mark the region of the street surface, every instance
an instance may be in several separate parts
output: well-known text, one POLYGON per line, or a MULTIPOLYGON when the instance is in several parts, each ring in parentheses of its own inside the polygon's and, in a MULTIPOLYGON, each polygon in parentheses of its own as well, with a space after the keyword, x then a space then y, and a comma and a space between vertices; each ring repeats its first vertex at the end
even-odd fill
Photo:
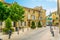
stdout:
POLYGON ((32 30, 33 29, 23 32, 21 30, 19 35, 15 32, 16 33, 12 34, 11 39, 8 39, 8 35, 4 35, 2 36, 1 34, 2 39, 5 40, 59 40, 57 27, 54 31, 54 35, 55 33, 54 38, 52 35, 50 31, 50 27, 48 26, 46 27, 44 27, 32 30))
POLYGON ((35 30, 31 32, 28 32, 24 35, 18 39, 16 40, 51 40, 50 28, 48 27, 45 28, 36 30, 35 30))

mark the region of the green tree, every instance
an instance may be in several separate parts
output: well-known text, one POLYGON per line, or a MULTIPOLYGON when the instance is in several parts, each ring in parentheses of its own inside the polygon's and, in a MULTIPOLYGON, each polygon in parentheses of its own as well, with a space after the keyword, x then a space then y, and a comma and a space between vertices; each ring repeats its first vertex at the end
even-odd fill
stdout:
POLYGON ((38 27, 37 25, 38 28, 42 27, 40 20, 38 23, 38 27))
POLYGON ((7 5, 6 5, 1 2, 0 3, 0 21, 3 21, 7 19, 7 16, 8 18, 10 14, 9 11, 10 11, 7 5))
POLYGON ((12 30, 11 27, 13 26, 11 25, 11 20, 8 17, 10 17, 10 12, 11 12, 10 8, 8 7, 8 5, 4 4, 4 3, 0 2, 0 20, 2 22, 6 20, 6 22, 5 23, 6 26, 5 26, 6 28, 3 29, 3 31, 7 33, 10 28, 12 30), (6 20, 7 19, 7 20, 6 20))
POLYGON ((10 18, 7 18, 5 22, 5 29, 4 27, 3 32, 8 33, 9 30, 15 31, 14 30, 12 27, 12 22, 10 18))
POLYGON ((34 29, 36 28, 35 23, 36 22, 32 21, 31 28, 34 29))
POLYGON ((24 19, 24 14, 23 16, 24 12, 23 7, 21 6, 16 2, 12 4, 10 8, 11 9, 11 13, 10 17, 13 22, 14 20, 15 26, 16 27, 18 26, 16 25, 18 21, 22 20, 23 17, 24 19))

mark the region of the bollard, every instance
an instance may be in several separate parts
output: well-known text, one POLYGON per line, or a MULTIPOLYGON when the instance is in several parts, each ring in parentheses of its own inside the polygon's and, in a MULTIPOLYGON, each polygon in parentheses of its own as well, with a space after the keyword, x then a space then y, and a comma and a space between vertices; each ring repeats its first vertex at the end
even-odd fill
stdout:
MULTIPOLYGON (((59 31, 59 34, 60 34, 60 31, 59 31)), ((60 30, 60 29, 59 29, 60 30)))
POLYGON ((54 31, 51 31, 52 36, 54 37, 54 31))
POLYGON ((54 32, 52 27, 50 25, 50 31, 53 37, 54 37, 54 32))
POLYGON ((10 39, 11 38, 12 30, 9 30, 9 38, 7 39, 10 39))

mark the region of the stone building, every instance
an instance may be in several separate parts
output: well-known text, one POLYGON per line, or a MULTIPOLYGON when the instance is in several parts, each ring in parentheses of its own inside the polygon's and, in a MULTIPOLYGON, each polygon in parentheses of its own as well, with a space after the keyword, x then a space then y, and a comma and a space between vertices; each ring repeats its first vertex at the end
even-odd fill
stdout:
POLYGON ((55 26, 59 24, 59 20, 58 22, 59 18, 59 17, 56 11, 54 12, 52 12, 52 18, 54 27, 55 26))
MULTIPOLYGON (((34 21, 36 26, 37 26, 39 21, 41 22, 42 26, 46 26, 46 10, 41 7, 30 8, 24 7, 23 7, 25 11, 24 15, 25 17, 24 16, 23 21, 19 21, 17 25, 19 26, 17 27, 30 27, 31 26, 31 22, 34 21)), ((4 25, 4 22, 0 22, 0 24, 3 28, 4 25)), ((6 3, 3 1, 5 5, 6 4, 11 5, 11 4, 6 3)), ((14 26, 14 22, 12 22, 13 27, 14 26)), ((2 0, 1 0, 1 1, 2 1, 2 0)))
POLYGON ((33 21, 34 21, 36 26, 37 26, 39 21, 41 22, 42 26, 46 26, 46 10, 41 7, 38 7, 38 9, 32 8, 34 9, 30 8, 24 7, 25 12, 24 17, 25 15, 24 20, 24 21, 19 23, 19 27, 20 26, 30 27, 32 22, 33 21))

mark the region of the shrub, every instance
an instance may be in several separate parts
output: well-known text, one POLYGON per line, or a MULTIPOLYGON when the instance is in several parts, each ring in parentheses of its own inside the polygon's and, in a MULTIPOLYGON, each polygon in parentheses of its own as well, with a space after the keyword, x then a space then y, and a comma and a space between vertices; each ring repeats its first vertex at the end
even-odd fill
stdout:
POLYGON ((36 22, 32 21, 31 28, 34 29, 36 28, 35 23, 36 22))
POLYGON ((10 29, 4 28, 3 30, 4 34, 8 34, 8 30, 10 29))
MULTIPOLYGON (((4 34, 8 34, 9 30, 8 28, 4 28, 3 31, 4 34)), ((11 28, 12 32, 14 32, 14 30, 15 29, 11 28)))
POLYGON ((42 27, 40 20, 38 23, 38 27, 37 25, 38 28, 42 27))

